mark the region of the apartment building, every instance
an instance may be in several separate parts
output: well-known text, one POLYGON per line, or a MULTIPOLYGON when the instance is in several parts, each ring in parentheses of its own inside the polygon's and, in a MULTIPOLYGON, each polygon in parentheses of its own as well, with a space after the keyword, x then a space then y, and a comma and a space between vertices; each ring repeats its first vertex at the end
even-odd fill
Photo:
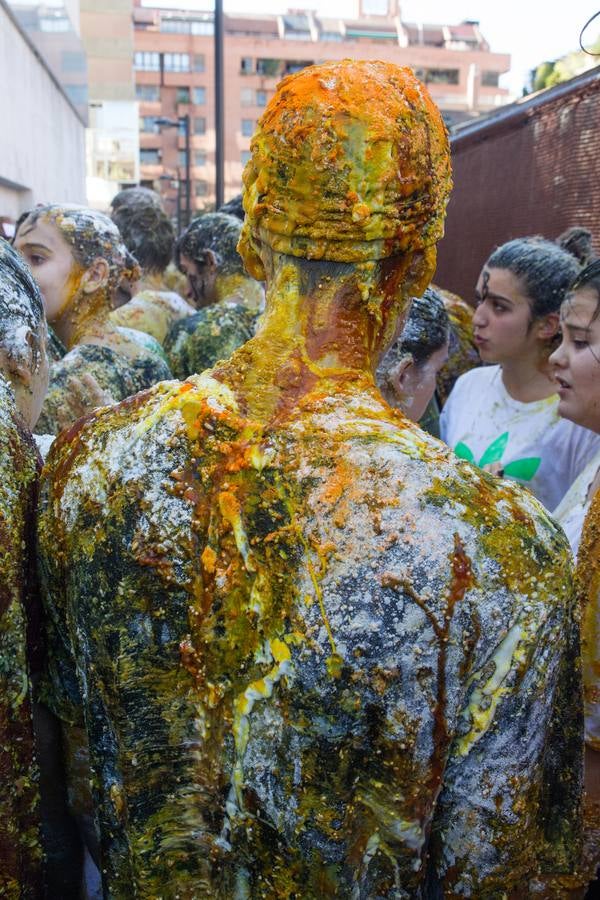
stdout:
POLYGON ((87 202, 94 207, 107 210, 113 196, 123 187, 137 184, 140 176, 139 163, 139 121, 133 68, 134 56, 134 35, 131 0, 80 0, 81 34, 88 60, 89 102, 88 125, 86 136, 87 202))
MULTIPOLYGON (((449 125, 489 111, 508 101, 508 90, 499 87, 499 76, 509 70, 510 55, 492 52, 474 20, 448 26, 402 22, 394 0, 363 0, 357 19, 326 18, 308 10, 295 10, 283 15, 224 15, 225 199, 238 193, 255 125, 281 77, 323 60, 350 58, 381 59, 412 67, 427 86, 449 125)), ((215 190, 214 71, 214 28, 212 12, 177 11, 144 7, 136 0, 134 11, 134 67, 137 99, 140 105, 140 176, 143 183, 160 189, 174 218, 185 197, 186 175, 189 171, 192 212, 213 207, 215 190), (169 124, 189 115, 190 131, 190 160, 187 168, 184 127, 169 124), (157 118, 169 121, 158 125, 157 118)))

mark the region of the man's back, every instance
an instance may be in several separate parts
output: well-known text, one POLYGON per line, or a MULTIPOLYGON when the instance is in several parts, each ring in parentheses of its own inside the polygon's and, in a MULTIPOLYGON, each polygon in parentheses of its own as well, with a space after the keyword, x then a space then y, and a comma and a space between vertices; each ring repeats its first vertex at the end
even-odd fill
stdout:
POLYGON ((351 382, 333 396, 314 390, 266 424, 248 418, 238 390, 207 373, 183 383, 167 383, 101 414, 61 441, 50 460, 41 533, 48 597, 59 628, 54 659, 64 693, 77 706, 73 661, 76 656, 97 785, 106 893, 114 896, 182 896, 345 896, 370 897, 500 896, 544 865, 568 867, 577 827, 580 749, 577 664, 565 542, 534 499, 455 460, 441 445, 393 414, 365 382, 351 382))

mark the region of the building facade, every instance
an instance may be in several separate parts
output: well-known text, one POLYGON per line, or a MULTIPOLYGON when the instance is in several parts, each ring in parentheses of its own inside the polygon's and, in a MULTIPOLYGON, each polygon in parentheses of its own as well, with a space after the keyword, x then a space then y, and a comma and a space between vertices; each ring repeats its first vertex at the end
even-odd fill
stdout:
MULTIPOLYGON (((2 140, 0 144, 0 222, 12 223, 24 211, 37 203, 57 201, 85 202, 85 119, 87 107, 87 73, 85 55, 79 36, 79 4, 74 0, 50 4, 0 1, 0 80, 4 87, 0 101, 2 140)), ((7 234, 12 233, 8 227, 1 229, 7 234)))
MULTIPOLYGON (((412 67, 426 84, 449 125, 489 112, 509 100, 507 90, 499 87, 499 77, 510 68, 510 56, 491 52, 475 21, 452 26, 403 23, 391 0, 362 0, 358 19, 324 18, 304 9, 283 15, 224 15, 225 199, 240 192, 242 171, 250 151, 250 140, 262 111, 282 77, 311 64, 336 58, 380 59, 412 67)), ((189 173, 192 212, 213 208, 215 192, 214 63, 214 27, 212 13, 143 8, 138 0, 134 9, 134 61, 136 96, 140 106, 140 172, 142 183, 160 189, 174 218, 182 204, 189 173), (188 162, 183 127, 175 127, 178 119, 190 116, 190 157, 188 162), (168 124, 157 124, 156 119, 168 120, 168 124)))
POLYGON ((103 0, 102 4, 93 0, 81 0, 81 32, 88 60, 89 84, 89 101, 88 126, 86 138, 87 176, 87 199, 90 206, 108 210, 111 199, 121 188, 139 183, 139 120, 133 71, 134 49, 134 35, 131 0, 103 0))

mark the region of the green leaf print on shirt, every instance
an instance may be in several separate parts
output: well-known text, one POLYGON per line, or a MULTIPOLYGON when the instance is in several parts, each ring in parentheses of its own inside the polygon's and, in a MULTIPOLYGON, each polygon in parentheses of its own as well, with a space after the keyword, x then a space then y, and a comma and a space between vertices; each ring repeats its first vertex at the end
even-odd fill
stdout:
MULTIPOLYGON (((504 469, 504 476, 518 479, 524 481, 529 481, 534 477, 541 463, 541 458, 534 457, 520 459, 507 463, 504 469)), ((491 442, 482 455, 477 465, 482 468, 489 464, 500 462, 507 445, 509 437, 509 432, 505 432, 491 442)), ((465 442, 458 442, 454 449, 455 454, 460 458, 475 464, 475 455, 465 442)))

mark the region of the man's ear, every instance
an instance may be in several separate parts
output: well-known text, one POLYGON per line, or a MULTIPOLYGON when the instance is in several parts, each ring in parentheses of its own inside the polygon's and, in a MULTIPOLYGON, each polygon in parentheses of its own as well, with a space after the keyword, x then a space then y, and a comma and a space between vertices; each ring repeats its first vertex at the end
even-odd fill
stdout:
POLYGON ((218 259, 216 255, 213 250, 208 248, 203 251, 203 258, 202 265, 206 268, 207 272, 214 272, 218 267, 218 259))
POLYGON ((402 391, 410 368, 413 364, 413 358, 411 354, 407 354, 401 358, 390 374, 390 379, 398 391, 402 391))
POLYGON ((548 340, 555 336, 559 330, 560 318, 559 312, 552 312, 540 318, 536 324, 537 326, 536 332, 539 339, 548 340))
POLYGON ((110 271, 108 263, 105 259, 98 257, 92 263, 83 273, 80 283, 80 289, 87 294, 93 293, 107 285, 110 271))

